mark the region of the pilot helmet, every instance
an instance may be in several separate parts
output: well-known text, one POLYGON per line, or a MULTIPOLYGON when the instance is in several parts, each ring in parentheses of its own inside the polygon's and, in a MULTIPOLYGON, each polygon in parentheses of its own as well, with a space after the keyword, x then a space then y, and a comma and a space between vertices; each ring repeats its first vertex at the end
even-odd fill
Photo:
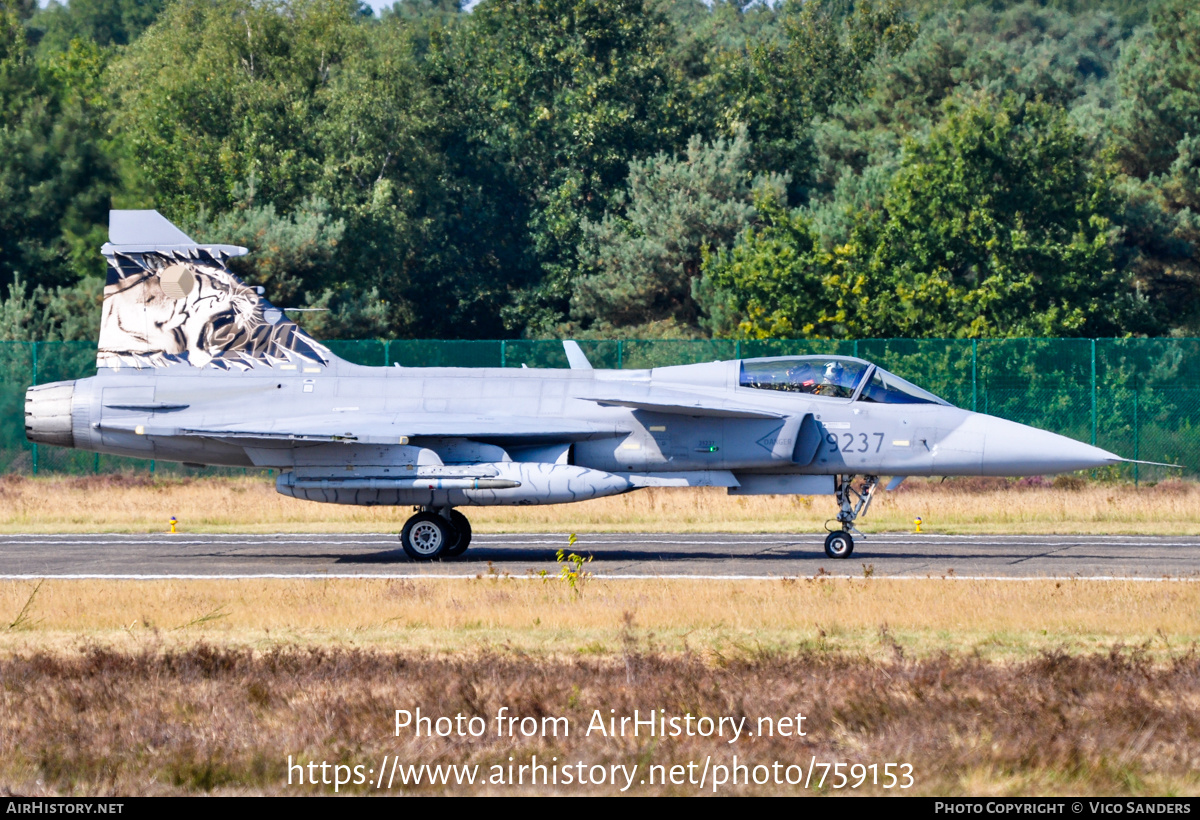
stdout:
POLYGON ((827 384, 835 384, 839 385, 843 384, 844 368, 840 362, 836 361, 832 361, 826 364, 823 378, 823 382, 827 384))

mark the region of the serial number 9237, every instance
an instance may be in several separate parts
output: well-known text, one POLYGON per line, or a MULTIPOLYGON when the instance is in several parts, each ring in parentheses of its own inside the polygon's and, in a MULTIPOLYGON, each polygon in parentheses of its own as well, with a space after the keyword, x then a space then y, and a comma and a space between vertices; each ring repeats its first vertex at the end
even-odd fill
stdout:
POLYGON ((873 433, 844 433, 840 435, 833 433, 828 433, 825 437, 825 441, 829 446, 829 453, 841 452, 846 453, 858 452, 859 453, 874 452, 879 453, 886 434, 882 432, 873 433))

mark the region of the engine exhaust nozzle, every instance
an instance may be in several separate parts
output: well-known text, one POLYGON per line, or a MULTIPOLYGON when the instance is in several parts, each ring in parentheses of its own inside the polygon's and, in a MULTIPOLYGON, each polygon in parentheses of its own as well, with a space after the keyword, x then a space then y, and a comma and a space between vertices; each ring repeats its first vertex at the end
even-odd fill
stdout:
POLYGON ((32 386, 27 389, 25 399, 25 434, 28 441, 68 447, 75 447, 72 425, 72 404, 75 386, 75 380, 32 386))

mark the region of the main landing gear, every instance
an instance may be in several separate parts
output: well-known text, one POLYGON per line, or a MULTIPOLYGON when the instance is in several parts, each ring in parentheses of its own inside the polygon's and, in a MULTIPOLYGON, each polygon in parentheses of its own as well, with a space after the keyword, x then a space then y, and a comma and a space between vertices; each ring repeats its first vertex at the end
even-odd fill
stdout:
POLYGON ((423 507, 405 523, 399 538, 405 553, 414 561, 431 561, 443 558, 455 558, 461 556, 468 548, 472 535, 472 531, 469 521, 462 513, 449 507, 433 508, 423 507))
POLYGON ((847 559, 853 554, 854 542, 851 533, 863 534, 853 525, 859 515, 865 515, 871 503, 878 481, 878 476, 865 476, 862 484, 857 489, 853 487, 854 475, 837 476, 835 480, 836 494, 840 509, 836 519, 838 529, 831 529, 825 541, 825 554, 832 559, 847 559))

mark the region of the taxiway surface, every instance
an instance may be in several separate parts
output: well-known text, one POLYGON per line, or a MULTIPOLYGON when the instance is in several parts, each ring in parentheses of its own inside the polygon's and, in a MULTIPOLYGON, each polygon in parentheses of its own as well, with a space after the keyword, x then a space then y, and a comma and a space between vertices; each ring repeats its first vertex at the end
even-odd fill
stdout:
MULTIPOLYGON (((918 577, 987 577, 1200 578, 1200 536, 1012 536, 913 534, 876 534, 858 541, 850 560, 831 560, 823 554, 823 537, 811 534, 583 534, 570 550, 593 557, 587 571, 606 577, 775 577, 819 574, 918 577)), ((338 535, 318 534, 227 535, 153 534, 0 535, 0 577, 210 577, 465 576, 502 572, 517 576, 558 571, 554 553, 569 546, 567 534, 476 534, 470 550, 461 559, 430 564, 411 562, 401 551, 395 534, 338 535)))

